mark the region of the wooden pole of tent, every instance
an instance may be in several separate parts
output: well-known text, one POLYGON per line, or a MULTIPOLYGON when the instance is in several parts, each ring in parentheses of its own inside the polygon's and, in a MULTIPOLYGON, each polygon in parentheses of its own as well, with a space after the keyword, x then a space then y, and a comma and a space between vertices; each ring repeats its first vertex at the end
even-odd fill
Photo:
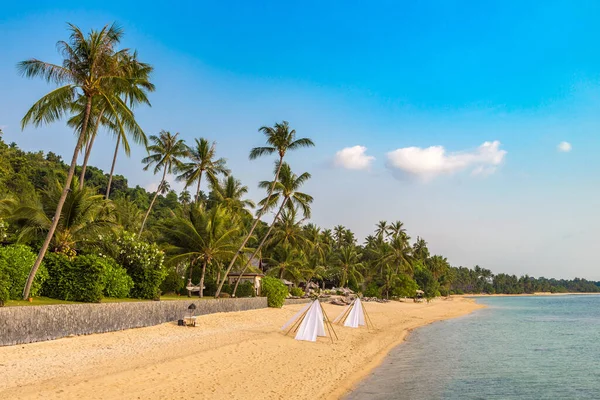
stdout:
POLYGON ((342 317, 338 322, 341 325, 343 325, 350 312, 352 311, 352 307, 354 306, 355 300, 353 300, 351 304, 348 306, 344 312, 344 314, 342 317))
POLYGON ((308 307, 304 312, 298 319, 290 328, 286 333, 285 336, 286 336, 293 330, 295 334, 301 323, 304 319, 311 307, 308 307))
MULTIPOLYGON (((328 331, 330 327, 331 329, 336 338, 336 340, 340 340, 339 339, 335 331, 331 322, 328 317, 327 313, 326 313, 324 308, 321 305, 321 308, 325 317, 326 323, 327 325, 328 323, 328 331)), ((332 342, 333 344, 333 336, 331 336, 332 342)))
POLYGON ((372 329, 376 329, 372 322, 370 317, 363 302, 363 310, 367 319, 368 322, 367 327, 370 323, 372 329))

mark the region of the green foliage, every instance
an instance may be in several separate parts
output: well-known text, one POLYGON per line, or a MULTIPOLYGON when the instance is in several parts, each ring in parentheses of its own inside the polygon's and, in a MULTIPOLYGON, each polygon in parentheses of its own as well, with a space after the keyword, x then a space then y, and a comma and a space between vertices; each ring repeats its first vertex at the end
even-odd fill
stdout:
POLYGON ((170 268, 165 279, 162 283, 160 287, 162 293, 181 293, 181 292, 185 285, 185 282, 181 275, 175 268, 170 268))
POLYGON ((103 296, 105 285, 105 272, 107 269, 118 270, 113 260, 93 255, 79 256, 71 260, 63 254, 55 253, 49 253, 46 258, 46 263, 48 270, 49 277, 44 286, 43 292, 46 296, 62 300, 84 302, 100 302, 103 296))
POLYGON ((282 307, 286 298, 288 294, 288 289, 279 279, 267 276, 262 279, 262 294, 267 297, 268 305, 269 307, 280 308, 282 307))
POLYGON ((374 282, 371 282, 366 288, 363 294, 364 294, 365 297, 374 297, 381 298, 382 296, 381 288, 374 282))
POLYGON ((292 287, 290 290, 290 293, 292 296, 301 297, 305 295, 305 292, 300 288, 296 287, 292 287))
POLYGON ((236 297, 242 298, 243 297, 254 297, 255 295, 254 285, 250 282, 243 282, 238 285, 238 287, 236 293, 236 297))
POLYGON ((424 292, 424 297, 428 299, 434 298, 439 295, 439 283, 434 277, 432 273, 429 269, 424 268, 420 268, 415 271, 414 276, 415 280, 418 285, 424 292))
POLYGON ((129 276, 133 279, 134 285, 130 293, 131 297, 146 299, 160 299, 160 286, 168 274, 167 268, 163 266, 164 255, 155 243, 151 244, 139 239, 133 234, 125 232, 117 237, 113 245, 117 249, 116 261, 126 269, 129 276))
POLYGON ((134 283, 131 277, 127 275, 126 269, 120 266, 113 260, 109 258, 104 258, 105 264, 103 275, 104 285, 103 295, 107 297, 118 298, 127 298, 134 285, 134 283))
POLYGON ((418 288, 418 284, 409 275, 402 274, 397 277, 391 290, 391 295, 398 298, 405 297, 414 297, 418 288))
MULTIPOLYGON (((36 259, 36 254, 28 246, 22 245, 9 245, 11 246, 0 247, 0 274, 4 275, 7 282, 6 287, 8 291, 10 299, 18 299, 22 298, 22 294, 29 275, 30 270, 36 259)), ((39 269, 33 283, 30 295, 33 297, 38 295, 42 286, 48 275, 46 268, 42 265, 39 269)))
POLYGON ((10 299, 9 286, 10 280, 9 282, 8 276, 4 273, 0 271, 0 307, 4 306, 5 303, 10 299))

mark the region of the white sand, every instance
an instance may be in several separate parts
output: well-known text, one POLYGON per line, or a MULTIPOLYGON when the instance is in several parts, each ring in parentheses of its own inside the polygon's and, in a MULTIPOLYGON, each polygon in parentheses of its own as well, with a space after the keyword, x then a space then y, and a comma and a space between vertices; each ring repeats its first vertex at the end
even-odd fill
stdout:
MULTIPOLYGON (((52 341, 0 348, 0 398, 79 399, 175 399, 179 398, 210 399, 282 399, 339 398, 380 363, 390 350, 404 340, 409 330, 439 320, 466 314, 480 307, 471 299, 453 298, 429 303, 364 303, 377 329, 373 332, 364 328, 354 329, 335 326, 339 340, 332 344, 329 338, 319 338, 318 343, 300 342, 284 335, 280 328, 302 305, 287 306, 282 309, 268 309, 231 313, 215 314, 199 317, 199 328, 185 328, 170 324, 118 332, 68 338, 52 341)), ((342 311, 343 307, 326 304, 324 308, 332 321, 342 311)))

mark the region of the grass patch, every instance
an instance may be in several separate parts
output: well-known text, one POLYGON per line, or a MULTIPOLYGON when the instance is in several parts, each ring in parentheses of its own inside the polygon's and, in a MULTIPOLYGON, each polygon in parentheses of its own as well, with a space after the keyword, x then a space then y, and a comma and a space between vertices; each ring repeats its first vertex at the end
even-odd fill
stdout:
POLYGON ((8 300, 5 304, 5 306, 35 306, 45 305, 68 304, 75 304, 76 302, 54 299, 46 297, 34 297, 31 302, 24 300, 8 300))

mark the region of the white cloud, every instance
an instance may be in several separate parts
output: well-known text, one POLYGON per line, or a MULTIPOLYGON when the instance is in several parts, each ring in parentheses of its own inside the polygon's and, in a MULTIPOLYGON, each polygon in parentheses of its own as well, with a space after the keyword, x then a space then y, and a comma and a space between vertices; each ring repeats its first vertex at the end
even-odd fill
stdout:
POLYGON ((572 146, 571 143, 564 141, 557 146, 558 151, 561 152, 569 152, 572 150, 572 146))
POLYGON ((370 165, 375 159, 375 157, 366 155, 367 147, 358 145, 357 146, 349 147, 343 149, 337 152, 334 157, 334 165, 340 167, 348 169, 357 170, 361 170, 368 169, 370 165))
POLYGON ((452 153, 447 153, 443 146, 433 146, 426 148, 413 147, 401 148, 387 153, 387 167, 395 173, 399 173, 419 178, 427 181, 443 174, 450 174, 470 169, 472 175, 486 176, 494 173, 499 165, 501 165, 507 153, 505 150, 500 150, 500 141, 484 142, 477 150, 452 153))

